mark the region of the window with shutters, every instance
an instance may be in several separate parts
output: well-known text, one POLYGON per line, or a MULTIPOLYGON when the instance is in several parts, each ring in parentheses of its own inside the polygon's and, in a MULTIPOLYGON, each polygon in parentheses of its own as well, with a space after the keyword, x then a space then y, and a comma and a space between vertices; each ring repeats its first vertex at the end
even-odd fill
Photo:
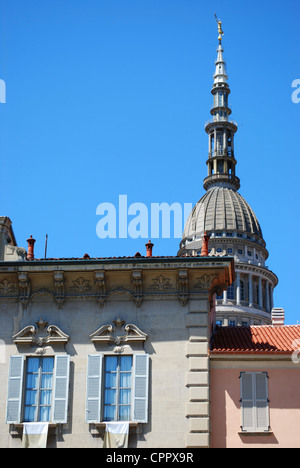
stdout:
POLYGON ((270 432, 269 421, 269 411, 268 388, 268 376, 266 372, 241 372, 240 376, 241 396, 242 424, 241 429, 245 432, 251 432, 255 433, 262 432, 270 432))
POLYGON ((54 359, 53 357, 29 357, 26 361, 25 393, 24 402, 24 422, 35 422, 39 421, 48 422, 50 421, 50 415, 52 399, 53 381, 54 359))
POLYGON ((105 356, 104 383, 104 396, 103 400, 104 416, 104 421, 129 421, 131 413, 132 369, 132 356, 105 356))
POLYGON ((10 357, 10 362, 7 403, 6 422, 10 424, 18 424, 24 422, 38 422, 63 423, 67 422, 70 359, 69 355, 58 355, 51 357, 42 357, 17 355, 10 357))
POLYGON ((86 421, 89 423, 98 423, 112 421, 125 421, 145 423, 148 421, 148 410, 149 354, 135 353, 131 355, 112 355, 96 354, 88 356, 87 389, 86 414, 86 421))

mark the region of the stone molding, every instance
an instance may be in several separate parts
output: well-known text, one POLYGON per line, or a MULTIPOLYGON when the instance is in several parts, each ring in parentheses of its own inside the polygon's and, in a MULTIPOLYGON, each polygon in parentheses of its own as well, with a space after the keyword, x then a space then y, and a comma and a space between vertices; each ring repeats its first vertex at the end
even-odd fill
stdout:
POLYGON ((125 326, 125 321, 119 317, 113 321, 114 325, 110 324, 103 325, 100 328, 90 335, 90 339, 94 344, 98 343, 107 344, 114 344, 118 346, 122 344, 139 343, 144 343, 147 338, 147 334, 140 330, 136 325, 132 324, 126 324, 125 326))
POLYGON ((69 340, 69 336, 62 331, 58 326, 54 325, 48 326, 48 322, 42 319, 42 316, 36 323, 36 325, 29 325, 25 327, 12 337, 13 342, 18 345, 24 344, 31 345, 35 345, 39 347, 44 347, 48 345, 61 344, 66 344, 69 340))
POLYGON ((60 310, 67 300, 95 301, 102 309, 107 301, 116 300, 115 296, 122 295, 133 301, 137 308, 141 307, 144 300, 152 300, 154 295, 163 300, 176 297, 182 306, 187 306, 190 299, 206 290, 225 289, 230 283, 234 274, 233 269, 233 259, 224 259, 224 260, 204 258, 195 258, 195 264, 191 258, 185 259, 175 259, 164 261, 164 268, 160 268, 160 263, 157 259, 157 264, 143 263, 136 268, 132 264, 128 265, 125 261, 123 265, 117 264, 113 270, 111 265, 104 265, 99 269, 88 260, 84 269, 78 264, 75 268, 62 262, 60 266, 54 265, 44 265, 45 262, 29 262, 25 265, 18 262, 2 275, 0 270, 0 300, 18 301, 23 310, 43 296, 49 296, 60 310), (203 274, 203 264, 205 264, 205 271, 203 274))

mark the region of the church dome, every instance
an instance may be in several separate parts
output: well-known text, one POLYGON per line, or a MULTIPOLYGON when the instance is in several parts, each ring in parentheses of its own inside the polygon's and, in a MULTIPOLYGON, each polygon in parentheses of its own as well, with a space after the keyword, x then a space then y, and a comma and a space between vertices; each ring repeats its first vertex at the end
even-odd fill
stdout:
POLYGON ((242 233, 263 240, 262 231, 259 223, 255 214, 249 205, 241 195, 236 191, 230 188, 219 186, 215 186, 210 188, 195 206, 190 214, 185 227, 182 238, 193 240, 202 236, 205 231, 209 234, 225 233, 229 233, 229 235, 242 233))
MULTIPOLYGON (((269 324, 271 320, 271 313, 273 306, 273 291, 278 282, 278 277, 265 265, 269 255, 257 217, 249 205, 239 193, 240 181, 236 174, 237 161, 235 143, 235 135, 238 129, 237 122, 229 120, 231 113, 229 102, 230 88, 227 80, 226 65, 223 57, 222 32, 219 31, 219 41, 213 85, 211 91, 213 98, 213 106, 210 111, 212 117, 205 125, 205 130, 208 136, 208 142, 207 175, 202 184, 206 192, 194 207, 187 220, 179 247, 178 256, 209 256, 217 262, 219 257, 228 256, 234 259, 235 271, 235 278, 231 285, 214 296, 215 313, 216 323, 223 326, 258 324, 269 324)), ((222 22, 218 21, 219 27, 222 22)))

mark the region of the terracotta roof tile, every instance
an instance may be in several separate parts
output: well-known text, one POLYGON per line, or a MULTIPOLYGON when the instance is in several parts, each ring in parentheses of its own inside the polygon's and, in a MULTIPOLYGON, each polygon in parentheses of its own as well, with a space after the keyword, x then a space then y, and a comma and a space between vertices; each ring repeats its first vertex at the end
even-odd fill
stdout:
POLYGON ((138 258, 145 259, 146 261, 151 260, 165 260, 174 259, 179 261, 192 260, 206 259, 210 260, 217 259, 233 260, 233 257, 227 256, 222 257, 211 255, 202 257, 197 255, 193 256, 180 256, 176 255, 160 256, 150 256, 136 255, 140 253, 138 252, 133 256, 129 256, 107 257, 90 257, 87 253, 82 257, 63 257, 31 258, 27 258, 25 262, 36 263, 43 262, 64 261, 94 261, 98 261, 122 260, 135 260, 138 258))
POLYGON ((300 325, 286 325, 280 326, 262 325, 260 326, 238 327, 217 327, 211 341, 211 353, 256 353, 291 353, 300 347, 300 325), (294 341, 299 339, 299 342, 294 341))

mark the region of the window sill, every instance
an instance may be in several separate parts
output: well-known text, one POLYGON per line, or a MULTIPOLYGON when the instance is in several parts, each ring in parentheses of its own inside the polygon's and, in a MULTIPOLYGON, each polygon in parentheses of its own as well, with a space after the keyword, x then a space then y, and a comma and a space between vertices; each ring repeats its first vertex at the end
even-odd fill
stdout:
MULTIPOLYGON (((101 422, 99 423, 94 423, 90 424, 90 431, 92 435, 99 435, 99 433, 101 433, 105 432, 106 424, 105 422, 101 422)), ((141 433, 142 425, 136 422, 129 422, 129 431, 137 434, 141 433)))
MULTIPOLYGON (((17 437, 22 436, 23 432, 23 423, 18 423, 16 424, 10 424, 9 431, 10 435, 13 436, 17 437)), ((51 435, 60 435, 61 433, 61 424, 53 423, 49 423, 48 430, 48 434, 51 435)))
POLYGON ((273 431, 271 430, 267 430, 269 431, 257 432, 243 431, 239 431, 238 433, 241 437, 241 435, 246 436, 266 436, 273 435, 273 431))

